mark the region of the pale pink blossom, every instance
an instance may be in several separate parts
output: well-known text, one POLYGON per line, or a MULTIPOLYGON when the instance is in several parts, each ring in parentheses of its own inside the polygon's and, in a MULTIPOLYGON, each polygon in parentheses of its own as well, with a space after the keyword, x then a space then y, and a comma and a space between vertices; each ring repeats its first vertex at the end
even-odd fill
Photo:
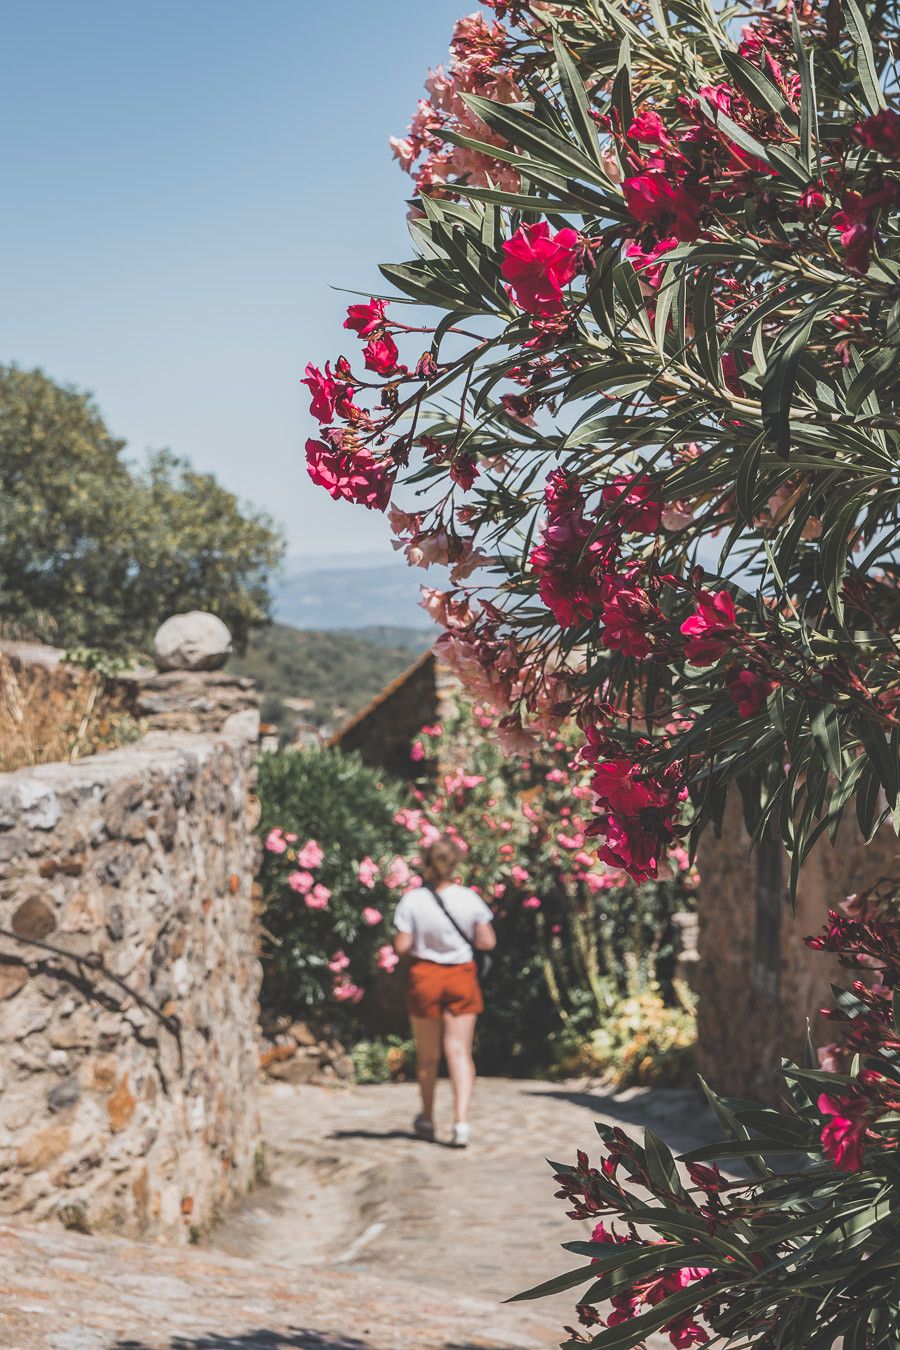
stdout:
POLYGON ((410 759, 415 762, 419 762, 425 759, 425 748, 421 740, 416 740, 412 745, 410 751, 410 759))
POLYGON ((441 836, 441 831, 431 822, 425 821, 421 827, 419 841, 421 846, 425 848, 436 842, 441 836))
POLYGON ((541 908, 541 901, 537 896, 532 895, 522 901, 522 908, 529 910, 535 910, 541 908))
POLYGON ((287 833, 283 836, 288 844, 292 844, 297 842, 298 836, 294 833, 287 833))
POLYGON ((312 889, 305 897, 305 902, 308 907, 312 909, 324 909, 328 904, 332 893, 324 884, 318 883, 312 889))
POLYGON ((362 916, 366 924, 370 926, 374 926, 380 922, 382 918, 382 914, 380 910, 371 906, 366 906, 362 912, 362 916))
POLYGON ((295 892, 305 895, 309 892, 314 883, 314 878, 310 872, 303 870, 293 872, 287 877, 288 884, 295 892))
POLYGON ((399 957, 390 944, 385 944, 378 951, 376 962, 378 968, 391 974, 399 962, 399 957))
POLYGON ((360 1003, 365 991, 346 977, 335 980, 333 987, 333 995, 336 1000, 356 1004, 360 1003))
POLYGON ((397 856, 392 859, 388 867, 385 877, 385 883, 390 888, 397 888, 409 886, 411 879, 411 874, 409 866, 403 858, 397 856))
POLYGON ((388 140, 395 159, 399 161, 400 165, 404 172, 409 172, 416 157, 415 147, 408 137, 392 137, 388 140))
POLYGON ((842 1047, 837 1043, 831 1043, 817 1048, 816 1052, 820 1069, 829 1073, 837 1073, 841 1071, 842 1047))
POLYGON ((510 875, 513 881, 518 885, 523 885, 531 878, 528 869, 516 863, 510 870, 510 875))
POLYGON ((281 854, 285 852, 287 848, 287 844, 284 838, 283 830, 280 828, 273 828, 267 836, 264 845, 266 850, 275 854, 281 854))
POLYGON ((466 598, 454 599, 452 592, 442 592, 434 588, 420 587, 421 598, 420 604, 436 622, 446 629, 467 629, 473 624, 475 613, 466 598))
POLYGON ((350 966, 350 960, 344 951, 338 950, 332 957, 328 964, 328 969, 335 974, 339 974, 350 966))
POLYGON ((410 808, 402 808, 394 815, 394 821, 411 832, 417 832, 423 818, 423 811, 410 808))
POLYGON ((380 874, 378 866, 371 857, 366 856, 360 863, 358 870, 358 879, 361 885, 368 889, 373 889, 380 874))
POLYGON ((309 840, 297 854, 297 860, 301 867, 311 869, 315 869, 320 865, 324 858, 324 853, 317 841, 313 840, 309 840))

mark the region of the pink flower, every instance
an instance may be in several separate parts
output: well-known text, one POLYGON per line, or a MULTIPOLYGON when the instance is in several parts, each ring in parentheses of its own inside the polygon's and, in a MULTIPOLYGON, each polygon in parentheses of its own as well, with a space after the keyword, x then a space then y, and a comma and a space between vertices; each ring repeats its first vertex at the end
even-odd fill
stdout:
POLYGON ((696 666, 711 665, 730 649, 735 628, 735 607, 730 595, 725 591, 714 593, 701 591, 695 613, 682 623, 680 631, 687 640, 684 645, 685 657, 696 666))
POLYGON ((395 159, 399 161, 401 167, 405 172, 409 171, 417 156, 417 151, 411 140, 407 137, 400 138, 391 136, 388 141, 395 159))
POLYGON ((624 530, 639 533, 653 534, 658 531, 660 523, 661 505, 654 482, 644 474, 623 474, 615 477, 602 489, 601 498, 604 506, 615 509, 615 519, 624 530))
POLYGON ((528 869, 516 863, 510 870, 510 875, 513 881, 518 885, 523 885, 531 878, 528 869))
POLYGON ((375 926, 381 921, 382 917, 381 911, 371 906, 366 906, 362 912, 362 916, 366 924, 370 926, 375 926))
POLYGON ((541 906, 541 901, 537 896, 532 895, 522 901, 522 908, 528 910, 538 910, 541 906))
POLYGON ((417 763, 425 759, 425 749, 421 740, 416 740, 412 745, 410 751, 410 759, 417 763))
POLYGON ((647 251, 637 242, 630 243, 626 250, 626 255, 634 268, 640 275, 640 280, 655 290, 660 285, 664 268, 663 258, 667 252, 677 247, 679 240, 673 237, 660 240, 647 251))
POLYGON ((661 236, 674 235, 679 241, 693 241, 699 236, 699 217, 707 194, 699 187, 692 189, 672 182, 670 174, 660 170, 651 170, 642 174, 626 178, 622 184, 628 210, 638 223, 652 225, 661 236))
POLYGON ((332 991, 335 999, 341 1002, 350 1002, 357 1005, 363 997, 365 991, 346 977, 335 980, 332 991))
POLYGON ((328 969, 335 974, 339 974, 350 965, 350 960, 346 953, 339 949, 333 956, 328 964, 328 969))
POLYGON ((319 867, 324 858, 324 853, 317 841, 311 839, 298 851, 297 860, 301 867, 313 869, 319 867))
POLYGON ((384 377, 388 376, 397 370, 398 349, 390 334, 386 334, 380 338, 372 338, 363 350, 366 367, 384 377))
POLYGON ((545 776, 545 781, 552 783, 562 783, 567 781, 567 774, 562 770, 557 768, 549 771, 545 776))
MULTIPOLYGON (((312 395, 310 407, 310 411, 315 418, 322 423, 328 423, 333 420, 336 412, 347 417, 352 409, 352 385, 345 381, 335 379, 330 370, 330 363, 326 361, 325 372, 311 364, 307 364, 305 378, 300 382, 307 385, 312 395)), ((338 373, 349 374, 349 365, 343 357, 338 360, 338 373)))
POLYGON ((742 670, 732 674, 726 684, 728 695, 737 708, 738 714, 742 717, 749 717, 760 711, 775 686, 772 682, 755 672, 748 670, 742 670))
POLYGON ((286 851, 287 845, 281 828, 273 828, 267 836, 264 845, 266 850, 275 854, 281 854, 286 851))
POLYGON ((368 337, 384 323, 386 302, 372 298, 368 303, 351 304, 348 308, 344 328, 355 331, 360 337, 368 337))
POLYGON ((841 1068, 842 1047, 837 1043, 830 1043, 823 1046, 817 1047, 816 1051, 820 1069, 829 1073, 839 1073, 841 1068))
POLYGON ((309 892, 314 884, 314 878, 310 872, 305 871, 295 871, 290 874, 287 879, 288 883, 292 890, 300 894, 305 895, 309 892))
POLYGON ((533 225, 523 225, 503 245, 504 259, 500 273, 509 282, 514 298, 521 308, 534 315, 553 315, 563 310, 562 287, 572 280, 578 269, 576 253, 579 236, 574 229, 566 228, 551 237, 549 225, 543 221, 533 225))
POLYGON ((348 501, 363 505, 370 509, 385 510, 389 504, 396 468, 389 458, 377 459, 366 449, 358 449, 350 453, 331 447, 324 442, 310 438, 306 443, 307 472, 312 482, 324 488, 333 499, 348 501))
POLYGON ((390 889, 408 886, 411 879, 411 872, 405 860, 398 856, 393 859, 389 865, 385 877, 385 883, 390 889))
POLYGON ((821 1140, 824 1153, 833 1163, 837 1170, 852 1172, 860 1170, 863 1163, 864 1145, 869 1107, 864 1098, 851 1096, 833 1097, 823 1092, 818 1099, 819 1110, 832 1118, 821 1130, 821 1140))
POLYGON ((308 907, 312 909, 324 909, 327 905, 332 893, 329 889, 319 882, 312 889, 305 897, 305 902, 308 907))
POLYGON ((395 951, 389 944, 385 944, 378 951, 376 962, 378 968, 391 974, 399 962, 399 958, 395 951))
POLYGON ((366 857, 359 863, 358 874, 358 879, 361 885, 369 889, 373 889, 380 874, 378 866, 371 857, 366 857))

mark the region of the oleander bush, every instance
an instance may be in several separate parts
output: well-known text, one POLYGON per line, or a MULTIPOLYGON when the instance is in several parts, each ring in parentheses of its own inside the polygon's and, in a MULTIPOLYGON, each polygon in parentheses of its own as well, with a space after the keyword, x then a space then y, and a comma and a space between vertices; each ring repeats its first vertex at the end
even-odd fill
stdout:
MULTIPOLYGON (((349 306, 345 327, 363 340, 361 363, 345 356, 305 372, 320 433, 306 444, 310 476, 331 494, 389 514, 396 541, 413 565, 450 564, 451 589, 426 591, 426 605, 447 631, 438 644, 474 696, 498 710, 502 742, 521 754, 571 728, 591 773, 588 836, 599 861, 646 882, 674 846, 721 822, 728 791, 739 791, 750 838, 779 837, 791 857, 790 894, 809 850, 852 812, 864 836, 897 825, 900 772, 898 540, 900 536, 900 128, 897 7, 882 0, 765 0, 745 5, 685 0, 496 0, 455 25, 449 65, 432 71, 408 132, 392 148, 415 182, 409 222, 415 256, 380 269, 390 291, 349 306)), ((696 1159, 685 1183, 664 1146, 648 1133, 643 1147, 612 1133, 602 1168, 558 1169, 580 1218, 619 1217, 575 1249, 590 1261, 551 1289, 589 1283, 568 1346, 635 1347, 659 1329, 675 1344, 871 1350, 900 1344, 897 1262, 896 1055, 892 994, 898 968, 892 930, 875 922, 862 933, 835 929, 827 939, 879 979, 836 996, 841 1014, 873 1033, 843 1071, 788 1068, 784 1111, 716 1101, 729 1140, 718 1153, 744 1158, 752 1180, 735 1182, 696 1159), (769 1164, 784 1154, 807 1157, 800 1172, 769 1164)))

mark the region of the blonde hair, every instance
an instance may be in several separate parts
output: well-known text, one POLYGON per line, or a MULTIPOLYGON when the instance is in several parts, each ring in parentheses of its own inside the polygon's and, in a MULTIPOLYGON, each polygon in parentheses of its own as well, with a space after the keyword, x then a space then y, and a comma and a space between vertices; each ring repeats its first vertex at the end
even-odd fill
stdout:
POLYGON ((421 866, 424 879, 433 884, 440 884, 451 880, 461 859, 461 851, 456 841, 450 835, 441 835, 421 851, 421 866))

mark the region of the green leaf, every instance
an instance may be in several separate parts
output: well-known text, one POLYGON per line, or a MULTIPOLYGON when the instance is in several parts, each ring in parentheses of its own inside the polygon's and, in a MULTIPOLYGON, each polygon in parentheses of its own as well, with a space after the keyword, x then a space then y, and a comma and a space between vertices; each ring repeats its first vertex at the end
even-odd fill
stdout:
POLYGON ((554 49, 561 91, 572 126, 576 133, 582 148, 589 157, 602 167, 596 124, 592 118, 583 80, 559 36, 554 34, 554 49))
POLYGON ((869 35, 867 23, 855 0, 841 0, 843 12, 856 47, 858 77, 870 112, 875 113, 887 106, 877 73, 874 54, 869 35))
POLYGON ((816 315, 815 309, 803 312, 785 328, 773 344, 770 351, 762 388, 761 405, 763 424, 768 443, 782 459, 788 458, 791 443, 790 424, 790 412, 798 365, 809 338, 816 315))

